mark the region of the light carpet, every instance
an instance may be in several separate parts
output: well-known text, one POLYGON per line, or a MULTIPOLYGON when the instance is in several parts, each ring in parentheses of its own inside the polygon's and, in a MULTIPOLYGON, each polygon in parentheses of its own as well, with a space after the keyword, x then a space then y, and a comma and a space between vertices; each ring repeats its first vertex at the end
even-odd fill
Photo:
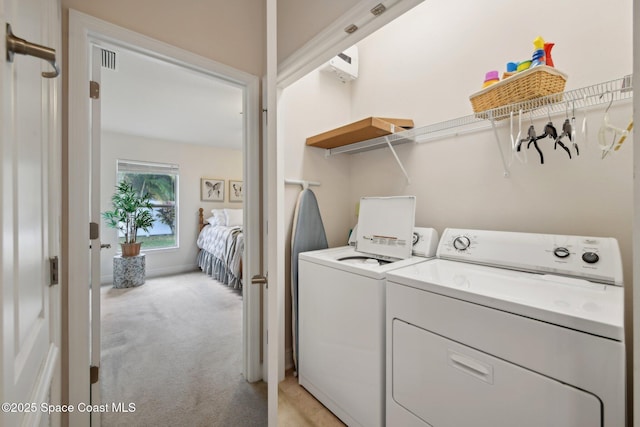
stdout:
POLYGON ((135 404, 135 411, 126 413, 105 412, 101 415, 103 427, 125 426, 267 426, 267 386, 264 382, 249 384, 242 375, 242 295, 198 271, 183 275, 148 279, 144 285, 135 288, 117 289, 107 286, 101 289, 102 348, 100 377, 102 402, 110 405, 114 403, 135 404))

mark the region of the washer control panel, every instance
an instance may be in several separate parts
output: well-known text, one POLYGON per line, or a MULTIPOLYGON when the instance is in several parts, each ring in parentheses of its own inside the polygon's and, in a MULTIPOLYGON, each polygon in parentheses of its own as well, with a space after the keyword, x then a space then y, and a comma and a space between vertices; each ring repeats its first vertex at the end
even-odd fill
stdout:
POLYGON ((461 235, 454 238, 453 243, 454 248, 459 251, 463 251, 468 250, 471 244, 471 241, 469 237, 464 235, 461 235))
POLYGON ((604 283, 622 285, 622 267, 620 251, 616 239, 612 238, 495 231, 446 228, 437 248, 437 257, 441 258, 538 273, 549 273, 581 278, 604 283))

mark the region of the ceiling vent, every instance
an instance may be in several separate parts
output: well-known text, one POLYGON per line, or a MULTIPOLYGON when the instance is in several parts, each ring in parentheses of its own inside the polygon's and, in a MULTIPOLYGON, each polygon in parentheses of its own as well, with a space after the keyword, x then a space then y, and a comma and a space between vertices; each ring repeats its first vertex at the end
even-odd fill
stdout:
POLYGON ((117 72, 116 52, 102 48, 101 49, 101 60, 102 68, 109 69, 117 72))

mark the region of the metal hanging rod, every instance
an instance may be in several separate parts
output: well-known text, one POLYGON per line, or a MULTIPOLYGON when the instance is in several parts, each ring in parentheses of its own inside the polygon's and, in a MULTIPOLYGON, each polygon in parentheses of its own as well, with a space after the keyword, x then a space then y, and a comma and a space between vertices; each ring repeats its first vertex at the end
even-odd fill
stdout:
POLYGON ((517 113, 522 110, 527 113, 531 112, 533 117, 562 112, 572 113, 572 109, 582 109, 613 101, 631 99, 633 95, 632 86, 632 76, 628 75, 622 78, 577 89, 511 104, 476 114, 479 118, 488 119, 492 117, 495 121, 509 118, 512 112, 517 113))
POLYGON ((493 109, 415 129, 416 134, 414 140, 418 142, 424 142, 436 139, 478 131, 491 128, 498 121, 510 118, 512 113, 517 114, 521 111, 527 114, 527 118, 545 117, 558 114, 571 114, 575 111, 587 109, 603 104, 623 100, 632 99, 633 95, 631 74, 622 78, 601 83, 577 89, 498 107, 493 109))
POLYGON ((425 142, 489 129, 498 121, 509 118, 512 112, 516 114, 522 111, 527 113, 527 118, 532 118, 568 113, 599 105, 622 100, 632 99, 633 95, 631 74, 622 78, 535 99, 511 104, 482 112, 445 121, 345 146, 326 150, 326 156, 343 153, 355 153, 410 142, 425 142))
POLYGON ((319 186, 322 184, 319 182, 311 181, 296 179, 285 179, 285 184, 296 185, 301 185, 303 189, 303 190, 308 188, 311 186, 319 186))

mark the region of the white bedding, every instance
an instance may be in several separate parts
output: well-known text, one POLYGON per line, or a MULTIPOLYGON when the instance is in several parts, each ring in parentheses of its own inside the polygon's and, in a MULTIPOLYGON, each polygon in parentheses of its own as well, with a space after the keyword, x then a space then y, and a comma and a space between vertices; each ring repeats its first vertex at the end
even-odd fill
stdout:
POLYGON ((197 245, 201 249, 198 255, 198 265, 204 272, 223 283, 239 289, 242 285, 241 263, 244 244, 242 228, 238 226, 231 227, 219 225, 207 225, 201 231, 197 240, 197 245))

